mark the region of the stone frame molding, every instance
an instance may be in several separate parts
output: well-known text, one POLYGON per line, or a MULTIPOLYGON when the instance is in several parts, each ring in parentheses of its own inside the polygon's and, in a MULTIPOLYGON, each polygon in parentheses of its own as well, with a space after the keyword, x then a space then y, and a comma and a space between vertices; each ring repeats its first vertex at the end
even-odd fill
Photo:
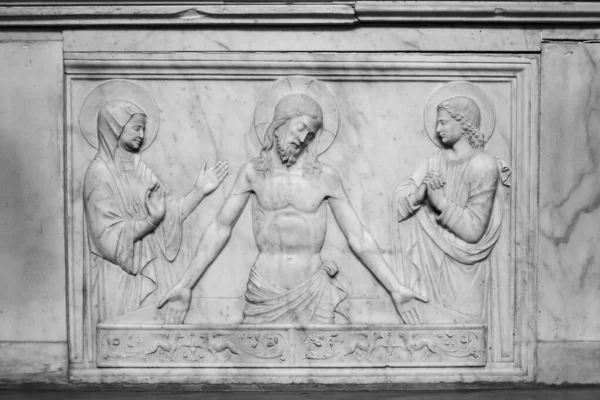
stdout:
POLYGON ((485 382, 521 382, 533 380, 535 360, 535 298, 537 257, 538 115, 538 60, 536 56, 384 54, 280 53, 124 53, 96 52, 70 53, 64 54, 66 104, 65 109, 66 221, 68 256, 68 289, 70 379, 74 381, 142 383, 146 382, 227 383, 243 384, 308 383, 365 383, 485 382), (426 372, 421 368, 358 367, 346 368, 314 367, 309 369, 295 366, 287 368, 212 366, 198 369, 190 368, 100 368, 88 361, 95 350, 83 313, 83 287, 85 279, 74 256, 76 240, 71 222, 75 213, 73 185, 73 163, 72 136, 78 134, 72 124, 71 86, 75 80, 136 79, 194 79, 201 80, 224 79, 273 79, 286 75, 310 75, 318 79, 335 80, 391 81, 420 79, 437 81, 460 80, 509 82, 512 88, 511 152, 514 177, 511 218, 515 293, 514 315, 515 321, 514 357, 489 363, 484 367, 427 368, 426 372))

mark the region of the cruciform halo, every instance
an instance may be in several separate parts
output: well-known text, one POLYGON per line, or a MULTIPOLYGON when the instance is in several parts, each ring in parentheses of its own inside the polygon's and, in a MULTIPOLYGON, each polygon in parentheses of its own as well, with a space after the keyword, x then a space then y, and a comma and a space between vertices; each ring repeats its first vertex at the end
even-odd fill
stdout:
POLYGON ((465 81, 453 81, 442 86, 434 91, 427 100, 424 111, 424 127, 429 137, 437 147, 443 147, 436 134, 437 114, 437 106, 442 102, 453 97, 460 96, 470 97, 479 107, 481 115, 480 130, 485 136, 485 142, 489 141, 494 131, 496 119, 494 105, 482 89, 472 83, 465 81))
POLYGON ((97 124, 98 114, 101 108, 109 102, 116 100, 123 100, 128 101, 134 104, 144 111, 147 118, 144 143, 141 151, 147 149, 153 142, 157 135, 160 122, 160 118, 158 106, 150 94, 142 87, 130 81, 122 79, 113 79, 105 82, 99 85, 88 94, 80 111, 78 121, 81 132, 87 142, 94 148, 98 148, 97 124))
POLYGON ((258 101, 254 115, 254 126, 257 137, 262 146, 266 130, 273 117, 274 110, 278 102, 286 95, 297 93, 306 94, 315 100, 321 107, 323 114, 323 127, 317 150, 318 154, 322 154, 331 146, 337 135, 339 124, 339 112, 336 101, 330 91, 326 88, 324 84, 313 78, 302 76, 290 76, 279 79, 263 92, 258 101))

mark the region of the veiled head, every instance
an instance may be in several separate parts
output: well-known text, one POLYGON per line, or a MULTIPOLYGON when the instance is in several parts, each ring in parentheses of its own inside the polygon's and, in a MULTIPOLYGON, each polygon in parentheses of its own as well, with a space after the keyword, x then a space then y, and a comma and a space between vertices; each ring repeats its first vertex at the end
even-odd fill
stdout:
POLYGON ((146 124, 146 116, 143 110, 135 104, 125 100, 114 100, 107 103, 99 110, 97 123, 99 147, 114 157, 114 153, 118 145, 131 152, 137 152, 142 147, 143 143, 146 124), (122 135, 125 131, 127 135, 122 135))

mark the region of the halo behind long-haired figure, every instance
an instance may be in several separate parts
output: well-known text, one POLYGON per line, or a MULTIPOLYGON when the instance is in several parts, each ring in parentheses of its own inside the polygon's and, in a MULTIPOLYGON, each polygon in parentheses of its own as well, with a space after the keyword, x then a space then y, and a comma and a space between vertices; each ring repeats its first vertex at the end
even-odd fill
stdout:
POLYGON ((324 84, 310 77, 298 76, 290 76, 278 80, 270 87, 263 92, 257 103, 254 116, 254 126, 257 137, 262 146, 264 147, 267 129, 276 116, 275 109, 279 102, 285 97, 291 94, 303 94, 316 101, 322 112, 322 130, 316 151, 318 156, 326 151, 331 145, 335 139, 338 131, 339 123, 339 112, 337 104, 331 92, 326 88, 324 84))
MULTIPOLYGON (((480 132, 475 135, 482 135, 473 139, 478 142, 477 147, 482 148, 492 135, 495 127, 495 110, 494 105, 482 89, 472 83, 464 81, 456 81, 445 84, 432 93, 426 103, 424 111, 424 125, 426 133, 436 146, 443 147, 436 133, 437 115, 439 105, 445 108, 444 103, 451 108, 465 102, 459 98, 466 98, 475 103, 478 109, 478 113, 472 112, 468 115, 473 118, 479 113, 480 121, 464 121, 469 122, 473 125, 479 125, 476 130, 480 132), (450 105, 451 98, 453 100, 450 105)), ((463 109, 470 109, 467 103, 463 109)))

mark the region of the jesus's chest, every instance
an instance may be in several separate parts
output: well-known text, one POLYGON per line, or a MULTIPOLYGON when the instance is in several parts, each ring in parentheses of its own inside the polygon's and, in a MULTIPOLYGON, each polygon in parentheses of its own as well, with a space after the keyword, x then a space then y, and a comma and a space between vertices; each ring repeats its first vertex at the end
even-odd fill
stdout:
POLYGON ((318 182, 300 177, 291 177, 274 177, 269 179, 265 179, 261 184, 256 187, 255 191, 259 205, 266 210, 276 210, 291 206, 296 209, 308 212, 313 212, 319 209, 324 200, 325 195, 322 187, 318 182))

